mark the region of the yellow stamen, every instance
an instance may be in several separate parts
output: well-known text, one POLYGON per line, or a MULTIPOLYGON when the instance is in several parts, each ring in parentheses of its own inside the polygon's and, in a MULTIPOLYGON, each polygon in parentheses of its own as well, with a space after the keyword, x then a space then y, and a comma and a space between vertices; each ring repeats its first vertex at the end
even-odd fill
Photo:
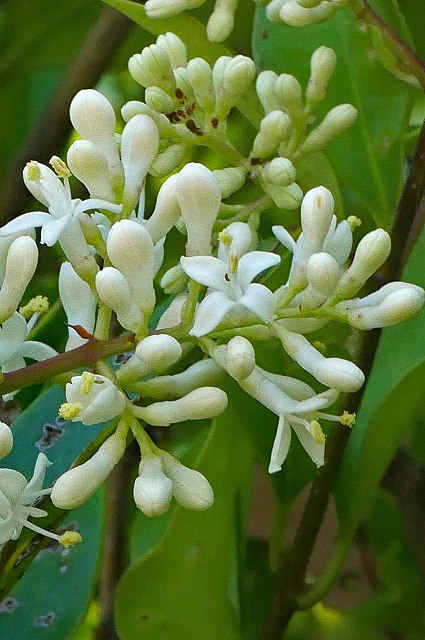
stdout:
POLYGON ((356 216, 352 215, 350 215, 347 219, 347 221, 351 229, 351 231, 353 231, 362 224, 362 223, 361 219, 356 216))
POLYGON ((36 161, 31 161, 27 163, 27 176, 28 180, 33 181, 37 181, 41 179, 42 175, 41 176, 41 171, 39 165, 36 161))
POLYGON ((30 300, 26 305, 19 308, 19 313, 24 316, 25 319, 29 319, 35 312, 41 315, 47 311, 49 307, 49 302, 47 297, 39 295, 30 300))
POLYGON ((311 433, 313 437, 317 444, 324 445, 325 443, 326 437, 318 421, 314 420, 310 423, 311 429, 311 433))
POLYGON ((348 411, 344 410, 342 415, 340 418, 340 423, 345 426, 348 426, 350 429, 354 426, 356 418, 356 413, 349 413, 348 411))
POLYGON ((60 178, 66 178, 70 177, 71 173, 66 164, 62 159, 54 155, 49 162, 52 167, 56 173, 60 178))
POLYGON ((218 235, 218 239, 222 244, 227 245, 227 246, 231 244, 233 240, 232 236, 228 233, 227 229, 223 229, 218 235))
POLYGON ((66 548, 69 548, 82 541, 82 537, 78 532, 74 531, 66 531, 61 535, 58 542, 66 548))
POLYGON ((82 394, 87 395, 89 394, 92 388, 96 378, 95 374, 91 373, 92 372, 84 371, 81 376, 80 389, 82 394))
POLYGON ((232 255, 232 253, 229 257, 229 272, 233 274, 237 272, 238 266, 238 258, 236 255, 232 255))
POLYGON ((324 354, 326 351, 326 345, 322 342, 318 340, 316 340, 312 342, 312 346, 321 353, 324 354))
POLYGON ((63 403, 60 407, 58 413, 62 417, 66 420, 71 420, 76 417, 83 407, 80 403, 63 403))

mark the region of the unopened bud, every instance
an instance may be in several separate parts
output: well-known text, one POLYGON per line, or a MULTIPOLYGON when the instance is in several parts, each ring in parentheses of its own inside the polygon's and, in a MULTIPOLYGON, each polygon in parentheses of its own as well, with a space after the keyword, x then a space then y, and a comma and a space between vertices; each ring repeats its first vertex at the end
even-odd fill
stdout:
POLYGON ((176 196, 181 210, 181 214, 185 224, 188 237, 186 247, 186 256, 209 255, 211 251, 211 239, 212 231, 221 203, 221 194, 219 184, 211 171, 201 164, 188 162, 178 175, 176 186, 176 196))
POLYGON ((332 220, 334 205, 334 200, 330 191, 322 186, 311 189, 305 195, 301 207, 301 224, 303 232, 303 237, 304 253, 307 258, 314 253, 321 251, 322 247, 330 226, 332 220))
POLYGON ((238 0, 217 0, 213 12, 210 17, 207 24, 207 33, 208 39, 212 42, 222 42, 229 36, 233 29, 234 21, 234 13, 238 3, 238 0))
POLYGON ((179 173, 169 177, 163 184, 158 192, 155 209, 150 217, 147 221, 145 227, 148 231, 154 243, 155 244, 168 233, 169 230, 175 225, 181 214, 179 202, 177 198, 177 186, 179 173))
POLYGON ((84 463, 69 470, 59 477, 53 487, 51 495, 51 499, 54 505, 61 509, 72 509, 80 506, 85 503, 108 476, 112 470, 119 461, 124 453, 125 449, 125 440, 120 436, 113 434, 103 443, 95 454, 88 460, 84 463))
POLYGON ((213 81, 216 98, 216 105, 215 114, 217 118, 222 119, 227 116, 231 108, 236 105, 244 92, 255 76, 255 64, 249 57, 238 55, 233 58, 228 58, 224 56, 218 59, 213 68, 213 81))
POLYGON ((288 115, 279 110, 273 110, 266 115, 262 120, 260 124, 260 131, 255 137, 252 150, 250 155, 254 158, 265 158, 275 154, 279 146, 289 133, 291 129, 291 121, 288 115))
POLYGON ((335 231, 331 228, 323 243, 323 251, 333 256, 340 267, 343 267, 347 261, 351 253, 353 241, 353 237, 351 227, 348 220, 344 220, 337 225, 335 231))
POLYGON ((174 338, 166 334, 160 335, 152 335, 147 337, 137 344, 135 355, 142 361, 150 366, 153 371, 160 372, 166 370, 178 360, 182 354, 182 349, 178 341, 174 338))
POLYGON ((236 336, 230 340, 227 346, 226 359, 226 368, 230 375, 236 380, 243 380, 251 374, 255 366, 255 352, 253 346, 248 340, 240 336, 236 336))
POLYGON ((12 431, 8 425, 4 422, 0 422, 0 458, 3 458, 8 455, 11 451, 13 447, 13 435, 12 431))
POLYGON ((246 171, 241 167, 229 167, 213 171, 214 176, 217 180, 219 184, 221 192, 221 198, 225 199, 240 189, 244 185, 246 178, 246 171))
POLYGON ((147 106, 151 109, 160 113, 167 114, 171 113, 175 108, 175 100, 167 93, 159 87, 155 86, 149 86, 145 91, 145 99, 147 106))
POLYGON ((173 486, 172 482, 165 474, 163 470, 160 458, 155 456, 141 461, 139 467, 139 475, 134 482, 133 495, 136 506, 146 515, 150 517, 161 515, 168 510, 172 496, 173 486))
POLYGON ((156 157, 151 166, 149 173, 156 177, 163 177, 170 174, 175 169, 183 162, 186 152, 186 146, 183 144, 175 144, 170 146, 156 157))
POLYGON ((298 80, 294 76, 287 74, 282 74, 278 76, 275 85, 275 91, 283 106, 285 111, 289 116, 296 127, 305 118, 304 111, 304 107, 302 99, 302 88, 298 80))
POLYGON ((209 115, 212 114, 215 108, 215 93, 213 85, 213 75, 212 70, 207 61, 202 58, 195 58, 190 60, 187 67, 188 78, 192 87, 196 101, 204 112, 209 115))
POLYGON ((129 122, 135 115, 147 115, 153 119, 159 131, 161 138, 170 138, 174 136, 175 132, 173 126, 164 114, 154 111, 143 102, 134 100, 125 103, 121 110, 122 117, 125 122, 129 122))
POLYGON ((199 7, 206 1, 204 0, 147 0, 145 6, 146 14, 151 18, 162 18, 170 16, 199 7))
POLYGON ((311 255, 307 264, 307 278, 312 287, 320 293, 327 297, 333 292, 340 278, 340 269, 335 259, 327 253, 322 252, 311 255))
POLYGON ((130 285, 133 300, 144 314, 150 314, 155 306, 155 294, 153 286, 154 268, 154 249, 152 240, 147 230, 135 221, 127 220, 122 220, 117 222, 112 226, 107 239, 107 251, 112 263, 125 277, 130 285))
POLYGON ((303 193, 299 185, 295 182, 292 183, 285 187, 278 186, 268 182, 262 181, 262 185, 266 193, 271 196, 276 205, 280 208, 290 210, 297 209, 300 205, 303 199, 303 193))
POLYGON ((314 107, 326 97, 326 93, 329 82, 335 70, 336 64, 336 55, 333 49, 321 45, 312 55, 310 65, 311 71, 306 90, 306 101, 310 108, 314 107))
POLYGON ((117 315, 118 322, 126 329, 130 331, 137 332, 143 322, 143 314, 132 299, 132 294, 130 286, 124 275, 119 271, 113 267, 106 267, 96 275, 96 288, 100 298, 105 305, 114 311, 117 315))
POLYGON ((178 503, 185 508, 202 511, 207 509, 214 503, 214 495, 213 490, 207 479, 199 472, 183 465, 168 455, 162 457, 164 468, 167 475, 171 480, 173 485, 173 494, 178 503))
POLYGON ((278 76, 274 71, 268 70, 264 70, 258 76, 256 82, 256 92, 266 114, 276 110, 281 111, 281 104, 275 90, 275 86, 278 76))
POLYGON ((156 426, 169 426, 170 424, 189 420, 198 420, 212 418, 218 415, 224 411, 228 402, 226 393, 220 389, 213 387, 201 387, 193 391, 177 400, 154 403, 146 407, 139 407, 135 408, 135 413, 149 424, 156 426))
POLYGON ((166 399, 183 396, 200 387, 207 386, 213 386, 219 383, 223 376, 222 371, 211 358, 206 358, 195 363, 182 372, 177 374, 171 375, 157 376, 144 381, 139 385, 141 393, 156 399, 166 399))
POLYGON ((104 199, 110 202, 115 202, 115 197, 109 174, 108 162, 106 157, 95 144, 87 140, 78 140, 73 142, 68 151, 67 160, 72 172, 86 187, 92 198, 99 198, 104 199))
POLYGON ((304 8, 295 0, 288 0, 281 8, 279 14, 280 20, 291 26, 300 27, 307 26, 326 19, 332 16, 335 12, 337 7, 330 0, 323 0, 317 5, 311 8, 304 8))
POLYGON ((187 63, 187 54, 186 47, 182 40, 178 36, 171 32, 167 32, 167 33, 159 35, 155 43, 168 54, 173 70, 179 67, 185 67, 187 63))
POLYGON ((350 104, 342 104, 335 107, 328 112, 322 122, 316 128, 311 131, 305 140, 300 146, 297 155, 306 155, 324 148, 331 140, 339 135, 353 125, 357 117, 357 109, 350 104))
POLYGON ((0 292, 0 324, 6 320, 15 312, 28 285, 36 270, 38 259, 38 249, 34 240, 28 236, 23 236, 15 239, 11 244, 8 251, 4 277, 0 292))
POLYGON ((377 307, 371 306, 359 307, 349 310, 347 314, 347 321, 350 325, 362 330, 367 330, 375 328, 384 327, 403 322, 417 315, 423 306, 424 302, 424 292, 422 288, 412 285, 401 283, 405 285, 397 290, 393 291, 387 295, 377 307))
POLYGON ((124 128, 121 139, 121 156, 124 173, 125 183, 123 197, 123 203, 128 212, 136 207, 146 176, 153 161, 157 153, 159 145, 159 134, 156 126, 152 119, 145 115, 138 115, 131 119, 124 128))
POLYGON ((285 187, 295 182, 296 176, 296 170, 291 161, 286 158, 279 157, 277 158, 273 158, 270 162, 265 165, 262 175, 263 179, 277 186, 285 187))
POLYGON ((167 270, 161 279, 160 284, 166 294, 176 294, 181 292, 187 285, 188 281, 188 277, 182 268, 180 264, 179 264, 167 270))
POLYGON ((136 82, 145 87, 158 86, 167 92, 172 93, 176 90, 176 86, 170 59, 166 51, 155 43, 144 48, 140 54, 135 54, 129 59, 128 66, 130 73, 136 82))

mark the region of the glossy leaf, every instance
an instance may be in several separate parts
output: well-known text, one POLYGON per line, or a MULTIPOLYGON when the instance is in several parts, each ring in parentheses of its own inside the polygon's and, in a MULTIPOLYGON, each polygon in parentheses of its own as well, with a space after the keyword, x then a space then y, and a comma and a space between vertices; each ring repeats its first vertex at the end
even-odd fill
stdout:
MULTIPOLYGON (((321 45, 331 46, 336 52, 338 61, 335 74, 330 83, 328 94, 319 112, 319 119, 331 108, 338 104, 348 102, 355 105, 360 112, 356 124, 328 146, 325 152, 337 176, 344 194, 346 212, 369 216, 378 224, 386 228, 390 228, 402 184, 403 138, 406 131, 411 105, 412 89, 396 79, 386 71, 371 53, 373 49, 369 33, 360 28, 352 10, 339 10, 334 17, 321 23, 301 28, 272 23, 267 20, 263 9, 258 9, 254 35, 254 52, 257 64, 262 69, 272 69, 279 73, 292 73, 305 86, 308 79, 311 53, 321 45)), ((405 34, 398 11, 392 2, 379 2, 379 9, 383 18, 393 25, 397 24, 401 35, 405 34)), ((320 182, 320 167, 317 178, 320 182)))

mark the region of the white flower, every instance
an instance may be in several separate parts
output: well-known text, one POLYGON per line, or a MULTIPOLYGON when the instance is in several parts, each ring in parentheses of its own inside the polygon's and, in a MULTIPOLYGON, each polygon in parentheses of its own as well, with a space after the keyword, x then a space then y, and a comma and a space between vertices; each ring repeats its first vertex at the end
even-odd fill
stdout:
POLYGON ((24 526, 38 533, 56 540, 65 546, 69 546, 81 540, 81 536, 75 532, 66 532, 61 536, 52 533, 28 521, 28 517, 43 517, 48 515, 46 511, 32 506, 37 499, 50 493, 51 489, 42 489, 47 467, 51 464, 45 454, 39 453, 35 465, 33 476, 29 482, 21 473, 13 469, 0 468, 0 544, 4 544, 9 540, 14 540, 18 539, 24 526))
POLYGON ((46 344, 36 341, 26 341, 29 328, 25 319, 20 313, 14 312, 12 316, 1 325, 0 332, 0 365, 2 373, 6 373, 12 371, 25 367, 25 362, 24 358, 28 358, 39 361, 58 355, 56 351, 46 344))
POLYGON ((276 301, 272 292, 263 285, 252 282, 255 277, 264 270, 276 265, 280 262, 280 257, 272 253, 259 251, 252 251, 244 254, 240 259, 231 260, 228 264, 217 258, 208 256, 181 257, 181 264, 187 275, 198 283, 205 285, 214 290, 206 296, 200 304, 195 317, 195 322, 189 334, 199 337, 212 331, 233 308, 241 306, 255 314, 265 322, 269 322, 273 320, 276 308, 276 301))
POLYGON ((80 421, 85 425, 89 425, 104 422, 117 416, 124 410, 126 401, 124 395, 107 377, 95 374, 85 371, 82 375, 71 377, 71 383, 66 384, 66 394, 67 402, 61 405, 58 413, 67 420, 80 421))
POLYGON ((23 214, 10 222, 0 229, 0 236, 4 237, 13 234, 26 232, 37 227, 41 227, 41 243, 51 246, 57 241, 70 233, 76 236, 77 241, 81 239, 85 241, 78 223, 78 219, 84 212, 95 209, 105 209, 114 213, 118 213, 122 210, 120 205, 116 205, 100 199, 88 199, 83 201, 79 199, 72 199, 68 178, 64 177, 63 183, 53 171, 41 163, 31 162, 25 168, 23 174, 25 184, 34 197, 48 208, 48 212, 36 211, 23 214))

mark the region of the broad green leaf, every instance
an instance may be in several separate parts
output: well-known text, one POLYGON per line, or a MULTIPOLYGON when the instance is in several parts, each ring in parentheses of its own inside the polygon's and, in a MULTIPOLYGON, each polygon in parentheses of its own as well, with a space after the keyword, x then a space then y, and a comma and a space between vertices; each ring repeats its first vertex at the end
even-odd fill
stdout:
MULTIPOLYGON (((186 14, 180 14, 177 18, 173 17, 161 19, 151 19, 147 17, 144 6, 130 0, 103 0, 108 4, 125 14, 151 34, 156 36, 169 31, 173 32, 183 40, 187 47, 189 58, 196 57, 202 57, 212 65, 218 57, 225 55, 235 55, 225 44, 209 42, 204 25, 195 18, 186 14)), ((250 87, 245 93, 238 107, 248 120, 255 124, 259 122, 261 115, 261 108, 253 87, 250 87)))
MULTIPOLYGON (((359 28, 353 12, 349 9, 338 11, 333 18, 308 27, 296 28, 270 22, 266 19, 264 10, 259 7, 254 30, 254 52, 258 68, 294 74, 305 87, 308 79, 311 55, 315 49, 322 45, 331 46, 336 52, 338 61, 335 74, 330 83, 328 94, 318 114, 320 119, 329 109, 338 104, 347 102, 355 105, 359 112, 358 119, 354 126, 331 143, 325 151, 343 190, 346 211, 372 217, 379 226, 390 228, 402 186, 403 140, 407 128, 411 102, 412 90, 385 70, 371 53, 373 49, 370 34, 359 28)), ((375 2, 376 8, 389 23, 398 25, 401 34, 405 35, 396 6, 391 2, 375 2)))
POLYGON ((46 640, 66 640, 71 637, 84 612, 88 605, 91 594, 100 552, 100 540, 103 518, 103 502, 101 494, 97 493, 88 503, 72 512, 60 529, 64 530, 70 525, 75 526, 83 537, 83 542, 71 549, 66 550, 54 541, 38 553, 31 565, 12 591, 0 605, 0 637, 21 640, 34 640, 41 637, 46 640))
POLYGON ((185 640, 189 638, 208 640, 239 640, 239 595, 241 546, 241 528, 245 519, 252 464, 252 448, 241 425, 237 405, 231 402, 225 413, 213 420, 195 466, 210 480, 215 492, 215 504, 205 512, 192 512, 176 506, 165 535, 155 548, 130 568, 123 577, 117 591, 116 610, 118 631, 122 640, 156 639, 185 640))
POLYGON ((422 0, 398 0, 399 7, 406 22, 413 39, 415 50, 422 59, 425 58, 425 43, 423 35, 423 5, 422 0))

